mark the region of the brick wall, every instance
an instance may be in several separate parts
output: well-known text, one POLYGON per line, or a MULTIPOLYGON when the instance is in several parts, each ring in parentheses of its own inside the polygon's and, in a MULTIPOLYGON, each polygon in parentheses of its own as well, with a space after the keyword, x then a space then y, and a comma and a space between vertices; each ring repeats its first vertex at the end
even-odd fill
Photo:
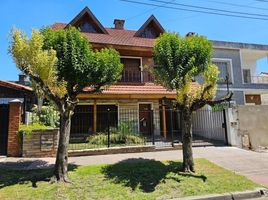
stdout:
POLYGON ((22 105, 20 101, 16 100, 9 102, 9 123, 8 134, 8 138, 7 155, 10 156, 16 157, 21 155, 21 147, 18 135, 18 132, 21 119, 21 109, 22 105))
POLYGON ((55 157, 56 155, 58 144, 59 129, 50 129, 46 130, 37 130, 33 131, 30 135, 23 135, 22 150, 22 156, 25 157, 55 157))

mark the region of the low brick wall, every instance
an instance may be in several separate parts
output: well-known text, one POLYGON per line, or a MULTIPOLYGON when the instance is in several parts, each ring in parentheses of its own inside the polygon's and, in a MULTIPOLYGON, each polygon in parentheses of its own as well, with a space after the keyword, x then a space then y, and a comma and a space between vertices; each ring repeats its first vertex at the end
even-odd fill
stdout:
POLYGON ((101 148, 100 149, 76 150, 69 150, 68 153, 69 156, 76 156, 101 155, 111 154, 128 153, 133 153, 146 152, 150 152, 155 151, 155 146, 151 146, 153 145, 149 146, 135 146, 119 147, 101 148))
POLYGON ((23 135, 22 142, 22 156, 25 157, 55 157, 56 155, 58 143, 59 129, 49 129, 47 130, 35 130, 29 135, 23 135))

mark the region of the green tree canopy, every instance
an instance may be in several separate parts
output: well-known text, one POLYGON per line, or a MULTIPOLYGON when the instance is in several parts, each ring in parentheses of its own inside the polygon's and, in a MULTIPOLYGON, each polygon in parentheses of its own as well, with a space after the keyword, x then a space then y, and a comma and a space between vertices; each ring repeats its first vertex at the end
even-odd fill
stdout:
POLYGON ((92 86, 96 91, 100 90, 102 86, 106 85, 110 85, 114 83, 119 79, 120 79, 123 66, 120 61, 119 53, 115 50, 110 48, 101 49, 100 51, 94 51, 91 45, 85 37, 75 28, 71 27, 66 30, 61 29, 59 30, 53 30, 49 28, 43 29, 41 32, 44 38, 44 44, 43 48, 46 50, 55 49, 58 60, 57 64, 58 79, 63 80, 67 83, 67 87, 72 91, 74 87, 76 91, 81 92, 81 89, 87 86, 92 86))
POLYGON ((155 74, 159 82, 166 87, 170 89, 177 89, 182 87, 185 83, 185 77, 194 77, 205 71, 211 63, 212 48, 212 44, 203 36, 190 37, 181 37, 175 33, 165 33, 155 41, 155 45, 153 50, 154 60, 157 66, 155 69, 155 74))

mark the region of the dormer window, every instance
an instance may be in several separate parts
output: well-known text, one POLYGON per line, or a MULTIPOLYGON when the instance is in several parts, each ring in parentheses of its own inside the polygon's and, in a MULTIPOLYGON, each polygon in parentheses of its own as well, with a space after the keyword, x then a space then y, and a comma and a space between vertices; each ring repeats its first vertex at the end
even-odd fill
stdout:
POLYGON ((89 9, 90 8, 86 7, 68 24, 70 25, 78 28, 81 32, 96 33, 108 34, 108 32, 106 30, 94 15, 89 9))
POLYGON ((155 38, 159 36, 158 31, 157 33, 157 29, 156 31, 155 28, 151 26, 147 26, 149 27, 146 27, 144 31, 140 34, 140 37, 147 38, 155 38))
POLYGON ((165 31, 161 25, 156 18, 152 15, 141 27, 135 34, 134 36, 136 37, 149 38, 153 39, 159 37, 160 35, 161 34, 165 32, 165 31))
POLYGON ((89 32, 96 33, 97 31, 94 27, 93 25, 88 22, 84 22, 80 24, 78 28, 81 32, 89 32))

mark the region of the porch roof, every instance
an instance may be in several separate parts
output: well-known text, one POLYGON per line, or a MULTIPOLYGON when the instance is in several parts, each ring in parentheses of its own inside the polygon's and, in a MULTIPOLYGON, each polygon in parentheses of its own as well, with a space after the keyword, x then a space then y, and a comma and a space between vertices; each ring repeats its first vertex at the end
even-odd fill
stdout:
POLYGON ((8 81, 0 80, 0 86, 2 86, 12 88, 14 89, 27 91, 32 92, 33 90, 32 88, 21 84, 19 84, 12 82, 8 81))
MULTIPOLYGON (((164 87, 160 85, 157 85, 153 83, 136 83, 138 84, 132 83, 117 83, 117 84, 107 87, 103 90, 101 94, 134 94, 151 95, 155 94, 170 95, 176 95, 176 91, 174 89, 173 91, 169 90, 168 90, 164 87)), ((85 88, 84 89, 85 94, 86 93, 91 91, 91 87, 87 87, 85 88)))

